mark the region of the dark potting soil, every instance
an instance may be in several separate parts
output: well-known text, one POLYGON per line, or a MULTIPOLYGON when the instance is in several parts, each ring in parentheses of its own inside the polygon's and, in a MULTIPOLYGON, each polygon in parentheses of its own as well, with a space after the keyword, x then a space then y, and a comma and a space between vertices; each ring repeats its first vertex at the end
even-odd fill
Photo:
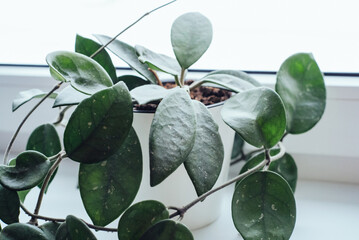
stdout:
MULTIPOLYGON (((230 91, 218 88, 204 86, 200 86, 190 91, 190 97, 193 99, 200 101, 205 105, 209 105, 221 102, 226 100, 231 97, 231 93, 230 91)), ((157 102, 152 102, 144 105, 134 104, 134 109, 139 110, 156 110, 157 107, 160 101, 155 101, 157 102)), ((168 89, 175 87, 176 87, 176 83, 167 82, 163 82, 163 86, 168 89)), ((186 82, 186 85, 189 85, 194 82, 192 80, 186 82)))

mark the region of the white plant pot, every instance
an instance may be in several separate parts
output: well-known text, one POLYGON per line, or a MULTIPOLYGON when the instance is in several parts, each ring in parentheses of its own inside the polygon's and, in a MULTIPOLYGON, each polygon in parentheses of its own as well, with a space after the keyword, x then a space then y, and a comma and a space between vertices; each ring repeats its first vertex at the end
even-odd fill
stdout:
MULTIPOLYGON (((182 207, 197 198, 196 192, 183 164, 172 174, 160 184, 154 187, 150 186, 149 148, 149 139, 150 127, 155 113, 145 112, 135 112, 134 117, 133 126, 140 140, 143 158, 143 176, 141 185, 137 196, 135 202, 146 200, 157 200, 163 203, 167 206, 182 207)), ((189 210, 184 216, 182 222, 192 230, 206 226, 216 220, 222 211, 223 195, 220 191, 208 197, 204 201, 199 203, 189 210)), ((215 187, 227 181, 234 136, 234 131, 223 122, 220 113, 223 104, 216 104, 209 107, 211 114, 218 125, 220 134, 224 145, 224 159, 221 173, 215 185, 215 187)))

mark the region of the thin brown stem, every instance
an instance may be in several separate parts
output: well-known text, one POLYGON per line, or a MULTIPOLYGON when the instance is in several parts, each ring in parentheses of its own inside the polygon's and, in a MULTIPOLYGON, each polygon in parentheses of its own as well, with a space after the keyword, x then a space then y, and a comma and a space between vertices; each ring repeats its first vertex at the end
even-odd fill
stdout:
POLYGON ((192 207, 198 203, 202 201, 212 194, 236 182, 253 173, 260 170, 261 169, 266 165, 267 162, 268 161, 264 160, 256 166, 252 168, 232 179, 220 186, 214 189, 213 189, 202 195, 190 203, 185 206, 181 208, 177 209, 177 211, 170 215, 170 218, 175 218, 173 217, 179 216, 183 217, 184 214, 192 207))
POLYGON ((63 82, 61 82, 54 86, 52 90, 41 99, 30 111, 25 117, 20 124, 11 139, 8 146, 7 147, 4 155, 4 159, 3 162, 5 166, 7 164, 8 156, 15 140, 19 132, 24 124, 30 116, 42 103, 46 99, 55 91, 61 86, 63 82))
POLYGON ((160 79, 157 73, 157 72, 150 68, 147 69, 155 76, 155 77, 157 81, 158 85, 162 86, 163 87, 162 81, 160 79))
POLYGON ((96 56, 99 53, 111 43, 119 36, 132 27, 140 21, 145 17, 158 10, 166 6, 175 2, 177 0, 173 0, 154 9, 146 13, 139 18, 131 24, 128 26, 114 37, 108 42, 100 48, 94 53, 90 56, 92 58, 96 56))
MULTIPOLYGON (((20 206, 24 212, 28 215, 33 218, 42 220, 46 221, 59 222, 64 222, 67 220, 65 219, 59 218, 55 218, 44 216, 39 215, 31 213, 21 202, 20 206)), ((117 229, 115 228, 109 228, 98 226, 88 223, 83 220, 82 220, 88 227, 93 229, 96 230, 111 232, 117 232, 117 229)), ((30 224, 34 224, 32 223, 30 222, 30 224)))
POLYGON ((52 124, 56 125, 60 125, 62 121, 64 118, 66 111, 72 107, 73 106, 66 106, 59 114, 58 119, 52 124))
MULTIPOLYGON (((55 171, 57 169, 63 158, 63 157, 62 153, 59 153, 56 160, 48 172, 45 178, 39 194, 36 206, 34 211, 34 215, 38 215, 42 202, 45 191, 49 183, 51 178, 55 171)), ((35 223, 36 226, 37 220, 36 218, 35 218, 31 218, 30 223, 35 223)))

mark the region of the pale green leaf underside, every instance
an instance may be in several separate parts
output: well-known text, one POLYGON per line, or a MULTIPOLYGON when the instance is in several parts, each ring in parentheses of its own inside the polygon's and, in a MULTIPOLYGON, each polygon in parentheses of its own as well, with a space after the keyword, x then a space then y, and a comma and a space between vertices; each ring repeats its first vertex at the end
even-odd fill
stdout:
POLYGON ((195 138, 195 134, 196 118, 192 101, 187 92, 183 89, 176 89, 164 98, 159 105, 154 116, 150 131, 150 139, 149 143, 150 153, 150 170, 151 186, 154 186, 160 183, 179 167, 187 158, 193 146, 195 138))
POLYGON ((206 17, 199 13, 195 12, 191 12, 182 15, 175 20, 172 26, 171 31, 171 39, 172 47, 178 62, 183 69, 188 69, 192 65, 203 55, 210 45, 212 40, 212 26, 210 22, 206 17))
MULTIPOLYGON (((35 98, 41 98, 48 94, 48 93, 38 89, 30 89, 28 90, 19 92, 18 96, 13 100, 12 105, 12 109, 13 113, 15 111, 21 106, 31 100, 35 98)), ((48 97, 51 98, 56 98, 57 94, 58 93, 53 93, 48 97)))
POLYGON ((218 131, 218 126, 213 119, 211 114, 205 105, 198 101, 193 100, 194 110, 195 108, 197 122, 196 127, 195 141, 192 150, 188 156, 184 163, 185 168, 190 177, 198 195, 199 196, 210 190, 216 182, 221 172, 224 155, 223 143, 218 131))

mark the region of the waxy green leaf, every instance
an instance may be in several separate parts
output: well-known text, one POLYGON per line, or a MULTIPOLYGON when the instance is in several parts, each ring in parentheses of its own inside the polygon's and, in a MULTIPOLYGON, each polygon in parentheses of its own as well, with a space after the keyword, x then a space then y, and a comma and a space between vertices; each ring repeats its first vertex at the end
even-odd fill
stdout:
POLYGON ((57 107, 73 105, 77 105, 83 100, 89 97, 91 97, 90 96, 79 91, 75 89, 71 86, 67 86, 60 92, 58 94, 54 102, 53 107, 57 107))
POLYGON ((56 240, 56 233, 61 224, 56 222, 48 222, 39 227, 43 231, 47 238, 47 240, 56 240))
POLYGON ((119 222, 118 229, 118 238, 121 240, 139 240, 144 233, 152 226, 158 222, 165 219, 169 219, 169 213, 164 205, 160 202, 151 200, 147 200, 135 204, 128 209, 122 216, 119 222))
POLYGON ((240 157, 243 153, 242 151, 244 143, 243 139, 242 139, 238 133, 235 133, 234 141, 231 155, 231 159, 234 159, 240 157))
MULTIPOLYGON (((144 77, 150 82, 157 85, 157 81, 155 76, 152 72, 148 70, 148 65, 146 64, 141 63, 138 59, 135 48, 127 44, 118 40, 115 40, 107 46, 108 49, 125 62, 134 70, 144 77)), ((104 44, 108 43, 111 39, 110 37, 102 35, 95 35, 96 38, 103 44, 104 44)))
POLYGON ((118 81, 123 81, 127 86, 130 91, 135 88, 140 86, 149 84, 150 83, 146 80, 137 76, 131 75, 123 75, 118 77, 118 81))
POLYGON ((81 220, 74 216, 70 215, 66 217, 66 227, 68 231, 68 236, 69 234, 70 239, 75 240, 96 240, 96 238, 94 235, 85 223, 81 220))
MULTIPOLYGON (((48 157, 54 156, 60 152, 62 148, 61 149, 61 144, 60 139, 55 128, 52 124, 43 124, 36 128, 31 134, 29 138, 27 143, 26 150, 32 150, 37 151, 43 154, 48 157)), ((57 170, 56 171, 52 176, 49 183, 50 184, 54 178, 56 174, 57 170)), ((45 190, 45 194, 46 193, 49 186, 49 184, 45 190)), ((37 186, 42 187, 42 183, 41 183, 37 186)))
POLYGON ((187 69, 197 61, 206 51, 210 45, 212 40, 212 26, 210 22, 206 17, 199 13, 195 12, 191 12, 182 15, 175 20, 172 26, 171 31, 171 39, 172 47, 178 62, 183 69, 187 69))
MULTIPOLYGON (((75 51, 77 52, 85 55, 89 57, 93 54, 100 48, 102 47, 102 45, 90 39, 78 35, 76 36, 75 51)), ((104 49, 92 58, 97 62, 104 68, 111 78, 114 85, 117 83, 117 79, 116 70, 109 55, 105 49, 104 49)))
MULTIPOLYGON (((27 195, 30 191, 32 189, 26 189, 28 190, 17 191, 18 196, 20 200, 23 203, 24 202, 27 195)), ((15 166, 16 164, 16 158, 10 160, 8 165, 11 166, 15 166)))
POLYGON ((37 227, 29 224, 18 223, 14 223, 14 224, 9 225, 2 230, 0 236, 0 240, 48 240, 47 236, 37 227))
POLYGON ((4 186, 8 188, 16 191, 29 189, 39 184, 43 180, 46 175, 52 164, 48 160, 46 156, 39 152, 33 151, 25 151, 17 156, 15 166, 10 166, 0 165, 0 183, 4 186))
POLYGON ((106 159, 117 151, 126 138, 131 128, 133 117, 132 100, 127 88, 123 82, 119 82, 114 86, 96 93, 89 98, 82 101, 74 111, 70 118, 64 133, 64 146, 68 157, 75 161, 83 163, 94 163, 102 161, 106 159))
POLYGON ((161 240, 192 240, 194 239, 192 234, 188 229, 188 228, 181 224, 171 220, 164 220, 157 223, 149 229, 146 232, 140 239, 141 240, 154 240, 152 239, 161 240))
POLYGON ((92 221, 96 225, 105 226, 120 216, 124 210, 128 208, 134 199, 140 186, 142 177, 142 153, 139 140, 133 128, 128 135, 125 141, 117 152, 109 157, 104 161, 94 164, 81 164, 79 172, 79 186, 82 200, 86 210, 92 221))
POLYGON ((281 97, 286 108, 287 124, 287 133, 298 134, 303 133, 314 127, 321 118, 324 112, 326 103, 326 92, 323 75, 320 70, 312 54, 300 53, 288 58, 281 66, 277 74, 276 90, 281 97))
POLYGON ((181 72, 181 67, 178 63, 176 59, 170 57, 162 54, 158 54, 142 46, 137 45, 136 47, 135 45, 136 52, 140 61, 140 62, 145 63, 153 70, 157 70, 170 74, 174 76, 179 76, 181 72))
POLYGON ((206 76, 210 76, 219 74, 223 74, 230 75, 237 78, 242 79, 240 80, 245 81, 252 85, 256 87, 259 87, 263 85, 261 84, 256 80, 248 74, 242 71, 238 70, 215 70, 217 71, 213 71, 207 74, 206 76))
POLYGON ((55 240, 72 240, 70 235, 68 231, 66 222, 63 222, 58 228, 55 235, 55 240))
POLYGON ((29 138, 27 143, 26 150, 32 150, 37 151, 43 154, 48 157, 54 156, 54 155, 58 154, 61 150, 61 144, 60 139, 55 128, 52 124, 43 124, 36 128, 31 134, 29 138))
POLYGON ((254 146, 259 147, 263 146, 268 149, 274 146, 282 137, 284 133, 286 124, 285 110, 282 102, 279 96, 272 89, 261 87, 248 90, 237 94, 226 101, 221 112, 223 120, 241 136, 245 141, 254 146))
POLYGON ((217 87, 232 91, 237 93, 240 92, 250 89, 254 88, 254 85, 237 77, 231 75, 225 74, 212 74, 214 75, 209 75, 202 78, 200 81, 202 81, 206 84, 202 84, 205 86, 217 87))
POLYGON ((162 99, 168 95, 170 93, 178 88, 167 89, 161 86, 152 84, 147 84, 149 85, 144 85, 131 90, 131 95, 140 105, 148 103, 153 101, 157 101, 162 99))
POLYGON ((235 226, 244 239, 248 240, 269 239, 289 239, 295 226, 296 214, 296 208, 294 196, 288 183, 279 175, 269 171, 264 172, 257 172, 243 179, 236 187, 232 201, 232 217, 235 226))
MULTIPOLYGON (((35 98, 41 98, 47 95, 48 93, 38 89, 30 89, 28 90, 19 92, 18 96, 13 100, 12 105, 12 109, 13 113, 15 111, 21 106, 27 102, 35 98)), ((51 98, 56 98, 57 94, 58 93, 53 93, 48 97, 51 98)))
POLYGON ((160 183, 179 167, 187 158, 193 147, 195 139, 196 121, 196 116, 192 101, 187 92, 183 89, 176 89, 165 97, 158 106, 151 125, 149 145, 150 153, 150 185, 155 186, 160 183))
POLYGON ((0 220, 7 224, 11 224, 19 221, 19 216, 20 210, 19 212, 20 206, 20 202, 19 197, 16 191, 8 190, 10 189, 5 188, 0 184, 0 220))
POLYGON ((98 63, 94 60, 82 54, 71 52, 61 51, 57 51, 47 55, 46 60, 50 67, 52 76, 57 80, 65 82, 70 82, 73 87, 79 91, 90 95, 101 90, 113 85, 110 77, 103 67, 98 63))
MULTIPOLYGON (((270 170, 279 174, 280 175, 287 181, 291 188, 293 192, 295 192, 297 181, 298 176, 296 163, 291 155, 285 152, 284 156, 279 159, 275 161, 270 163, 269 170, 270 170)), ((263 151, 251 157, 242 168, 240 172, 241 173, 243 173, 252 168, 256 166, 265 159, 265 155, 263 151)), ((279 153, 279 149, 274 149, 270 151, 271 156, 273 156, 279 153)))
POLYGON ((218 131, 218 126, 206 106, 199 101, 193 100, 193 103, 196 115, 197 122, 196 126, 195 141, 192 150, 185 161, 184 164, 186 170, 189 175, 196 190, 197 195, 199 196, 210 190, 216 182, 221 172, 224 155, 223 143, 218 131))

